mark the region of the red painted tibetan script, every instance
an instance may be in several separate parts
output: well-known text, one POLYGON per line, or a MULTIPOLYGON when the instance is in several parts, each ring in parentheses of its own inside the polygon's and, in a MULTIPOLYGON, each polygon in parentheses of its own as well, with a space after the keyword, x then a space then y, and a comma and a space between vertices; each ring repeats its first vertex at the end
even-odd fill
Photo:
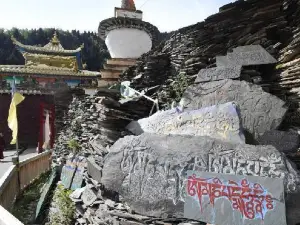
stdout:
POLYGON ((187 193, 189 196, 196 197, 199 201, 201 212, 203 212, 203 199, 205 196, 209 198, 209 202, 213 207, 216 200, 221 198, 225 198, 229 200, 231 204, 233 209, 240 211, 244 218, 249 219, 255 219, 259 218, 263 220, 266 213, 269 211, 274 209, 274 203, 270 194, 258 183, 250 184, 247 179, 244 179, 239 183, 230 180, 223 184, 219 178, 210 178, 206 179, 198 178, 194 175, 188 177, 187 189, 187 193))

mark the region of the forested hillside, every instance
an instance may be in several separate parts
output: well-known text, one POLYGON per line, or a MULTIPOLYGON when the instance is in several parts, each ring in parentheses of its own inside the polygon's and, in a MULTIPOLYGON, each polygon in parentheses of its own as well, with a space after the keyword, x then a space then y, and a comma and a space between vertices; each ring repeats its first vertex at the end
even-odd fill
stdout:
MULTIPOLYGON (((65 49, 75 49, 79 47, 84 42, 83 57, 83 63, 86 63, 87 65, 86 69, 90 70, 99 71, 106 59, 110 57, 105 44, 103 40, 101 40, 97 34, 92 32, 84 32, 82 33, 76 30, 68 31, 56 30, 62 45, 65 49)), ((41 29, 23 30, 15 28, 8 30, 0 29, 0 64, 8 64, 13 65, 20 64, 24 64, 24 60, 22 56, 15 48, 11 40, 12 34, 16 39, 25 44, 32 45, 43 46, 48 43, 53 36, 55 30, 51 28, 47 29, 41 29)))

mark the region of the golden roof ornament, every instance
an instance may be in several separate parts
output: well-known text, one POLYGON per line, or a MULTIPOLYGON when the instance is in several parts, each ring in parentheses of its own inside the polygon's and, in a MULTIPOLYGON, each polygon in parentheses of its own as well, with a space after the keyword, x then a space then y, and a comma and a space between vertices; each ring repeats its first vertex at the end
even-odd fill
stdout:
POLYGON ((51 43, 54 45, 59 45, 60 43, 60 42, 57 36, 57 32, 55 31, 53 36, 51 40, 51 43))
POLYGON ((122 0, 122 4, 121 8, 124 9, 131 10, 135 11, 136 9, 135 5, 134 0, 122 0))

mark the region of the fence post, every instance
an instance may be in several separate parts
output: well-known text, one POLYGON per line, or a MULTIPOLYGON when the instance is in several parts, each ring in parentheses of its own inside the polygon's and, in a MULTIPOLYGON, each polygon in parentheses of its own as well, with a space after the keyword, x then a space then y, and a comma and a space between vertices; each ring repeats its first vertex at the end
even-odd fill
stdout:
POLYGON ((16 167, 17 175, 17 191, 16 196, 18 197, 20 193, 21 189, 20 176, 20 170, 19 157, 12 157, 12 161, 13 165, 17 166, 16 167))

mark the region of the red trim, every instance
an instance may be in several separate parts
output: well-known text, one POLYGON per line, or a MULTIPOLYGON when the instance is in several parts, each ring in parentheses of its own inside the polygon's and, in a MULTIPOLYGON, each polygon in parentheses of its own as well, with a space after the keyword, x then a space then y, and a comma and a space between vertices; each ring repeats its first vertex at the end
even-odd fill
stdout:
POLYGON ((40 104, 40 113, 39 111, 40 117, 40 121, 39 119, 40 125, 39 134, 38 149, 38 153, 42 153, 43 151, 43 147, 42 149, 44 138, 44 120, 45 122, 44 115, 44 109, 45 105, 42 101, 40 104))
POLYGON ((50 129, 51 133, 50 140, 50 147, 53 148, 55 141, 55 107, 53 103, 50 107, 50 114, 49 118, 50 122, 50 129))

